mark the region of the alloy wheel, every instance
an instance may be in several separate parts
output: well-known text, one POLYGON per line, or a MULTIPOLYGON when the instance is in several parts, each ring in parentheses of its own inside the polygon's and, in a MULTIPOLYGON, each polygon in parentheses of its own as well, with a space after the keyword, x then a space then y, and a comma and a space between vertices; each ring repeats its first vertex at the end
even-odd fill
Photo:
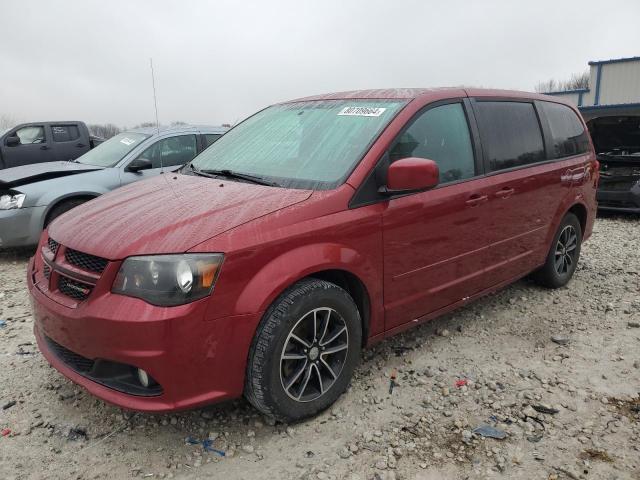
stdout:
POLYGON ((572 225, 567 225, 561 232, 558 238, 555 251, 555 263, 554 263, 556 271, 559 275, 565 275, 574 265, 576 253, 578 236, 576 231, 572 225))
POLYGON ((298 402, 308 402, 318 399, 328 391, 339 377, 346 360, 348 352, 348 330, 344 319, 336 310, 326 307, 313 309, 299 319, 291 330, 284 344, 280 360, 280 375, 282 386, 289 397, 298 402))

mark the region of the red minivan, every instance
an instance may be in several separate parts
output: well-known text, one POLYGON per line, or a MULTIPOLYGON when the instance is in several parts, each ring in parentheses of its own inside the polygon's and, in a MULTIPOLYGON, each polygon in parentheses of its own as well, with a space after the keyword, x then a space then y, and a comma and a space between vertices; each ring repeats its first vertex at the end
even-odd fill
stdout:
POLYGON ((598 166, 585 125, 576 109, 552 97, 520 92, 471 89, 393 89, 349 92, 317 96, 274 105, 246 119, 179 171, 127 186, 78 207, 56 219, 44 233, 27 272, 37 341, 44 356, 57 370, 102 399, 128 409, 159 412, 195 407, 244 395, 262 413, 288 422, 312 415, 331 405, 347 388, 363 347, 433 318, 530 274, 542 285, 553 288, 564 286, 575 272, 582 241, 590 235, 595 215, 598 166))

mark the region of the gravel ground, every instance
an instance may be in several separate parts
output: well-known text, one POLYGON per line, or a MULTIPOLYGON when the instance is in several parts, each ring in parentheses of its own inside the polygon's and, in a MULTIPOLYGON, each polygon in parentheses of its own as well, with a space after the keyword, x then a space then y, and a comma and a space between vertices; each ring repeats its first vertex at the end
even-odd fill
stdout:
POLYGON ((128 413, 97 400, 50 368, 35 347, 25 284, 26 252, 0 253, 0 376, 0 467, 0 478, 176 478, 425 479, 476 479, 493 478, 526 479, 640 479, 640 247, 640 217, 607 217, 598 219, 592 239, 585 244, 576 276, 567 287, 556 291, 543 290, 525 280, 440 319, 389 340, 364 353, 364 359, 347 393, 327 413, 290 427, 263 418, 244 401, 176 414, 158 415, 128 413), (502 439, 484 438, 473 430, 482 425, 496 428, 502 439), (212 446, 227 456, 204 450, 202 444, 189 445, 186 438, 211 439, 212 446), (389 393, 390 376, 396 371, 398 385, 389 393))

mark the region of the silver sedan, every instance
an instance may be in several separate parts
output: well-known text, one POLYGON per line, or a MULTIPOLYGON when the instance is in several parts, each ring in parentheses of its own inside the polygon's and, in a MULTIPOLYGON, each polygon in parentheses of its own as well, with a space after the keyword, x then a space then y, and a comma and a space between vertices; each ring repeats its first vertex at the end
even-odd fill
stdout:
POLYGON ((225 127, 191 126, 134 129, 115 136, 74 161, 42 163, 0 170, 0 248, 36 245, 42 231, 53 219, 80 204, 118 187, 178 168, 191 160, 227 131, 225 127))

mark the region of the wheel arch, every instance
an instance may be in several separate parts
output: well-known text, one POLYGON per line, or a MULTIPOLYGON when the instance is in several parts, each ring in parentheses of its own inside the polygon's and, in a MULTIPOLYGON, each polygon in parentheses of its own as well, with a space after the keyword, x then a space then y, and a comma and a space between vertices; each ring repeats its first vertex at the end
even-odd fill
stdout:
POLYGON ((562 220, 567 213, 572 213, 578 217, 582 231, 583 238, 584 237, 589 221, 589 210, 587 206, 580 195, 567 198, 559 207, 556 212, 556 214, 549 226, 548 232, 547 232, 545 256, 551 246, 551 243, 558 228, 562 220))
POLYGON ((356 275, 346 270, 340 269, 329 269, 315 272, 304 278, 315 278, 327 281, 336 285, 344 289, 351 297, 354 301, 359 312, 362 330, 362 346, 365 346, 369 335, 371 314, 371 303, 368 291, 362 280, 356 275))
POLYGON ((567 213, 573 213, 579 220, 582 232, 581 232, 583 236, 586 230, 588 215, 587 209, 584 204, 580 203, 575 203, 568 209, 567 213))
POLYGON ((54 200, 49 203, 43 214, 41 221, 41 229, 44 229, 48 222, 51 212, 58 206, 67 201, 76 200, 83 200, 88 201, 92 199, 96 198, 101 194, 94 192, 74 192, 58 197, 54 200))
POLYGON ((382 280, 370 260, 359 252, 347 246, 335 244, 316 244, 291 250, 273 259, 259 270, 238 296, 236 301, 235 312, 251 313, 264 312, 291 286, 306 278, 316 278, 331 282, 346 290, 352 297, 358 309, 361 319, 363 331, 363 344, 367 341, 370 335, 382 332, 384 317, 381 311, 383 305, 373 302, 377 298, 382 298, 382 280), (292 265, 298 266, 294 271, 292 265))

